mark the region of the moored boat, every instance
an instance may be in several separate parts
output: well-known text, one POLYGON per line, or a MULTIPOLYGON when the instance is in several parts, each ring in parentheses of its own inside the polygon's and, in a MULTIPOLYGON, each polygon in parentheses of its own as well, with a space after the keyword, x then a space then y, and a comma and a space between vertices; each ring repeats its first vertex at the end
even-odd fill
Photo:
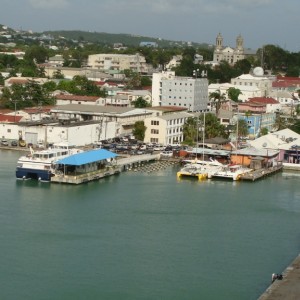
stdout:
POLYGON ((208 161, 200 160, 196 160, 184 160, 183 163, 185 164, 177 174, 178 179, 179 178, 183 176, 187 176, 198 177, 199 181, 200 180, 208 178, 211 178, 214 173, 222 167, 224 166, 223 164, 215 160, 208 161))
POLYGON ((49 181, 53 175, 53 171, 52 166, 54 162, 61 159, 82 151, 72 146, 67 143, 63 142, 55 144, 50 148, 45 150, 35 151, 30 147, 30 152, 28 155, 22 156, 18 159, 16 171, 16 179, 35 179, 43 181, 49 181))
POLYGON ((235 181, 240 180, 241 176, 251 171, 252 171, 252 169, 245 167, 239 164, 228 164, 230 165, 226 165, 221 168, 213 174, 212 175, 213 178, 217 178, 230 179, 235 181))

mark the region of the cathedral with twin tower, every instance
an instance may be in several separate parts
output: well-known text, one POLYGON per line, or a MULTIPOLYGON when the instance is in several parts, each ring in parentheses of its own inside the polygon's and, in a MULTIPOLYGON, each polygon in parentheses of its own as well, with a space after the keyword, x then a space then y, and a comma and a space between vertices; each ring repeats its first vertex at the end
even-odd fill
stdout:
POLYGON ((224 46, 223 43, 223 38, 220 32, 216 38, 216 45, 215 47, 213 61, 219 63, 217 62, 225 61, 232 65, 233 65, 238 61, 246 58, 246 57, 255 55, 255 51, 247 49, 244 48, 244 41, 241 35, 239 35, 236 39, 236 47, 232 48, 228 46, 224 46))

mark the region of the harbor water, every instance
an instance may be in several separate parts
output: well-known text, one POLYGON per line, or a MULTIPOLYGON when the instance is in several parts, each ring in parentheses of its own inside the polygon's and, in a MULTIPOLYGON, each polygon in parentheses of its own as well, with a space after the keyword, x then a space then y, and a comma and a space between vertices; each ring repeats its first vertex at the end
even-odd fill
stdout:
POLYGON ((174 300, 211 299, 226 300, 257 299, 271 283, 271 273, 281 273, 300 252, 300 200, 299 173, 279 173, 256 182, 237 182, 217 180, 198 181, 193 179, 178 180, 176 176, 177 166, 173 166, 151 173, 130 171, 114 176, 78 186, 38 182, 33 180, 24 181, 15 179, 15 169, 17 160, 21 153, 1 150, 0 155, 0 221, 1 267, 0 271, 1 283, 0 300, 89 299, 170 299, 174 300))

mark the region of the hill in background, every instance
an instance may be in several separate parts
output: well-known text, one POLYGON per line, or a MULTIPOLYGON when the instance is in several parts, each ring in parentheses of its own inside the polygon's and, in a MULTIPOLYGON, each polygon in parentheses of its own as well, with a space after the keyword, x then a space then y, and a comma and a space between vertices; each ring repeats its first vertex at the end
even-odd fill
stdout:
POLYGON ((50 35, 56 38, 63 37, 72 40, 103 44, 109 44, 113 45, 115 43, 121 43, 125 46, 129 46, 138 47, 141 42, 155 42, 160 47, 174 47, 176 46, 181 47, 185 47, 189 45, 196 47, 207 48, 210 46, 205 43, 196 43, 192 42, 190 43, 182 41, 173 41, 150 37, 140 36, 128 34, 114 34, 99 32, 92 32, 73 30, 75 31, 68 31, 62 30, 64 31, 46 31, 42 33, 45 34, 50 35))

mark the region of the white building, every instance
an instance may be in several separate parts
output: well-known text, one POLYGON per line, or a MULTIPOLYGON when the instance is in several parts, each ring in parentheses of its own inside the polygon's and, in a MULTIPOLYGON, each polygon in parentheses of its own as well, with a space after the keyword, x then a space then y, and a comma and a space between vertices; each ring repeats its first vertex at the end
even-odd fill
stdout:
POLYGON ((281 105, 293 106, 293 105, 295 106, 299 104, 299 97, 297 93, 293 93, 288 91, 276 91, 278 90, 271 92, 271 97, 272 97, 278 101, 281 105))
POLYGON ((272 91, 272 83, 274 79, 275 78, 271 77, 264 76, 264 72, 262 68, 258 67, 257 67, 253 69, 253 74, 243 74, 235 78, 231 79, 231 83, 235 86, 245 86, 256 87, 260 89, 261 93, 261 97, 266 97, 270 95, 272 91))
POLYGON ((117 129, 117 123, 114 121, 108 122, 104 122, 104 124, 93 122, 94 123, 79 122, 67 124, 62 124, 62 122, 53 121, 52 123, 37 123, 31 122, 17 123, 2 123, 0 127, 0 135, 5 137, 8 140, 17 140, 21 138, 25 140, 27 144, 31 142, 34 146, 41 142, 45 145, 50 143, 67 142, 76 146, 82 146, 94 143, 102 139, 106 139, 114 137, 114 135, 117 129))
POLYGON ((182 59, 182 55, 176 55, 174 56, 173 56, 171 60, 170 59, 169 63, 167 63, 165 67, 166 67, 166 70, 172 70, 172 68, 178 67, 181 63, 182 59))
POLYGON ((175 72, 167 71, 168 72, 156 73, 153 74, 152 85, 152 106, 175 106, 185 108, 191 111, 203 111, 207 110, 208 98, 208 82, 207 78, 176 77, 175 72))
POLYGON ((104 71, 111 70, 120 71, 129 70, 140 73, 148 73, 148 66, 145 57, 138 53, 134 55, 116 54, 97 54, 89 55, 87 64, 90 68, 104 71))
POLYGON ((64 120, 66 124, 69 123, 69 120, 76 120, 79 122, 85 121, 90 122, 98 122, 98 124, 102 124, 101 128, 102 132, 106 132, 103 128, 106 123, 109 129, 113 123, 110 122, 115 122, 115 125, 112 125, 113 129, 112 136, 106 136, 104 139, 122 136, 126 135, 131 134, 134 126, 135 122, 144 120, 148 116, 150 116, 154 113, 145 109, 124 107, 114 106, 106 105, 108 106, 94 105, 84 105, 70 104, 68 105, 64 105, 58 106, 54 109, 51 110, 51 114, 55 119, 64 120))
POLYGON ((209 94, 217 91, 220 91, 221 94, 225 94, 227 99, 228 99, 228 89, 231 88, 239 89, 242 92, 239 96, 239 100, 243 102, 248 101, 249 98, 256 97, 261 97, 262 95, 262 91, 257 86, 243 85, 236 85, 228 83, 225 83, 221 84, 210 84, 208 87, 208 92, 209 94))
POLYGON ((146 129, 144 141, 147 143, 156 143, 164 145, 181 143, 183 140, 183 126, 186 122, 187 118, 192 116, 191 114, 184 112, 174 113, 156 116, 149 117, 144 120, 144 123, 147 129, 146 129))
POLYGON ((64 59, 62 55, 58 55, 58 54, 52 57, 49 57, 48 64, 55 67, 62 67, 64 63, 64 59))

